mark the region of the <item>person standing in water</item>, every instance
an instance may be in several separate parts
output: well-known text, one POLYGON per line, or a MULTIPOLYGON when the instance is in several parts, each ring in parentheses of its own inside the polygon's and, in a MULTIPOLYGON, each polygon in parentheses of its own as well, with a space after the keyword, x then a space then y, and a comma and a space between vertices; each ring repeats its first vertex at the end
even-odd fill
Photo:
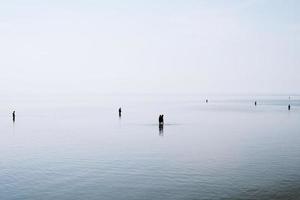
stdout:
POLYGON ((159 125, 163 125, 164 123, 164 118, 163 120, 164 115, 159 115, 159 125))
POLYGON ((256 107, 257 105, 257 101, 256 100, 254 104, 255 104, 256 107))
POLYGON ((289 103, 288 108, 289 111, 291 109, 291 105, 289 103))
POLYGON ((12 115, 13 119, 13 122, 15 122, 15 111, 13 111, 12 115))
POLYGON ((121 117, 121 115, 122 111, 121 106, 118 111, 119 113, 119 117, 121 117))

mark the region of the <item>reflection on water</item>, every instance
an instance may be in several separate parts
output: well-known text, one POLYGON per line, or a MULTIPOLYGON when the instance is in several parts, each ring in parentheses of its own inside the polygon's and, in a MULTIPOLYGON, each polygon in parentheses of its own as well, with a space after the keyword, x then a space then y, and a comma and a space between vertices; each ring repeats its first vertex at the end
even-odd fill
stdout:
POLYGON ((164 135, 164 124, 159 124, 159 135, 162 136, 164 135))
POLYGON ((209 97, 209 103, 205 103, 205 98, 193 97, 186 99, 172 96, 172 98, 163 97, 143 98, 123 99, 122 105, 126 106, 126 114, 117 120, 116 108, 119 108, 119 102, 110 101, 85 105, 45 105, 38 108, 33 105, 18 106, 18 118, 12 127, 11 117, 1 113, 12 113, 1 108, 0 119, 0 200, 26 199, 112 199, 116 200, 165 199, 217 199, 300 199, 300 139, 299 128, 300 110, 297 98, 293 98, 291 110, 287 110, 287 100, 268 97, 266 101, 258 97, 240 99, 233 101, 234 97, 221 98, 209 97), (157 125, 158 113, 164 113, 168 116, 166 125, 157 125), (253 99, 258 100, 255 108, 253 99))

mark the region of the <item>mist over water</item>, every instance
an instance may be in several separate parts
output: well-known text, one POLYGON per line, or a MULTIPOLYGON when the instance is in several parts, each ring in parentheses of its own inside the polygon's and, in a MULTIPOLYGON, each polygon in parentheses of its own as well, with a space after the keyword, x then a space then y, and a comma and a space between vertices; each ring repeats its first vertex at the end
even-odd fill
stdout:
POLYGON ((300 0, 233 0, 219 1, 179 0, 174 1, 164 0, 141 1, 133 0, 76 0, 42 1, 33 0, 19 1, 0 1, 0 200, 72 200, 76 199, 99 200, 232 200, 236 199, 255 200, 300 200, 300 87, 300 56, 300 0), (164 125, 159 124, 159 115, 164 115, 164 125), (211 94, 248 94, 244 95, 215 95, 211 94), (121 106, 123 112, 120 118, 118 110, 121 106), (274 95, 260 95, 256 94, 278 94, 274 95))
POLYGON ((289 101, 288 96, 218 96, 176 95, 111 95, 107 96, 68 98, 57 97, 51 98, 14 99, 12 108, 8 107, 10 102, 2 99, 0 110, 0 199, 9 200, 24 199, 171 199, 298 199, 300 195, 300 136, 299 132, 300 106, 300 96, 292 96, 289 101), (158 117, 161 113, 165 115, 165 125, 161 129, 158 125, 158 117), (11 112, 15 107, 16 113, 16 122, 12 123, 11 112), (122 118, 118 116, 118 107, 122 107, 122 118), (287 104, 291 104, 291 111, 287 110, 287 104), (253 105, 257 100, 257 106, 253 105))

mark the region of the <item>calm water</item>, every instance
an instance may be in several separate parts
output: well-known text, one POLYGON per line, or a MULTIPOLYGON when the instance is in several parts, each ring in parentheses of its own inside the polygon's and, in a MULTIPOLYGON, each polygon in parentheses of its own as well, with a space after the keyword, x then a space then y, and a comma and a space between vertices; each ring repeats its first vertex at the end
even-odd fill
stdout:
POLYGON ((161 199, 165 200, 228 199, 300 199, 300 97, 293 97, 290 101, 287 97, 279 96, 251 97, 222 96, 210 97, 208 104, 204 103, 206 97, 194 96, 136 96, 132 97, 120 96, 109 96, 111 97, 86 98, 69 101, 65 99, 25 99, 12 102, 16 109, 16 123, 12 123, 8 99, 1 103, 0 112, 0 200, 30 199, 45 200, 55 199, 72 200, 76 199, 127 200, 146 200, 161 199), (165 114, 165 127, 160 131, 157 122, 160 113, 165 114), (123 117, 119 119, 117 110, 120 105, 123 109, 123 117), (286 109, 289 102, 292 106, 291 112, 286 109), (258 100, 258 105, 254 107, 254 100, 258 100))

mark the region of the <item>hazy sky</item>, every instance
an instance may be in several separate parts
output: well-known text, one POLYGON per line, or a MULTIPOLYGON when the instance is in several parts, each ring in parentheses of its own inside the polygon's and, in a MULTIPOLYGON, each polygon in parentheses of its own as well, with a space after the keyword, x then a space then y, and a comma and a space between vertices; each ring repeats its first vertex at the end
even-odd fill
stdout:
POLYGON ((0 0, 0 93, 13 95, 30 94, 57 94, 70 93, 75 94, 100 93, 229 93, 300 93, 300 1, 296 0, 186 0, 153 0, 149 1, 125 0, 61 0, 51 1, 35 0, 20 1, 10 0, 4 1, 0 0))

